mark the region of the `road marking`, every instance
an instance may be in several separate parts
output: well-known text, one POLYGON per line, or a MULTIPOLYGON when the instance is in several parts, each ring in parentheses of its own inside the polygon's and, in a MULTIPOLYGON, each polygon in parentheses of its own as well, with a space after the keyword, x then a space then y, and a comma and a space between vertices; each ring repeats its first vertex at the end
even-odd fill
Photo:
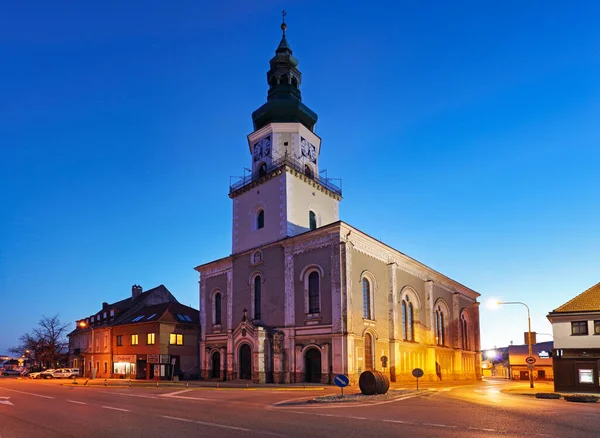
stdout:
POLYGON ((171 397, 184 393, 193 391, 188 389, 186 389, 188 390, 183 390, 171 393, 160 394, 161 397, 171 397))
POLYGON ((13 405, 13 403, 11 403, 8 399, 11 397, 0 397, 0 404, 11 405, 13 405))
POLYGON ((37 394, 26 392, 11 389, 3 388, 2 388, 3 390, 15 392, 23 394, 30 395, 38 397, 50 399, 54 399, 54 397, 37 394))
POLYGON ((387 422, 403 424, 415 424, 415 423, 410 421, 396 420, 389 420, 385 419, 381 421, 387 422))
POLYGON ((421 423, 426 426, 441 427, 458 427, 456 426, 450 426, 442 424, 428 423, 421 423))
POLYGON ((156 399, 159 397, 155 396, 142 395, 134 394, 120 393, 116 393, 112 391, 99 391, 103 393, 123 396, 134 397, 145 398, 156 399))
POLYGON ((240 431, 247 432, 257 432, 264 435, 283 436, 287 436, 281 434, 268 432, 264 431, 255 430, 241 427, 231 426, 220 424, 200 421, 177 417, 167 416, 162 416, 163 418, 180 421, 193 423, 203 425, 210 426, 227 429, 240 431))
POLYGON ((345 418, 355 419, 362 420, 367 420, 367 418, 363 417, 349 416, 345 418))
POLYGON ((126 412, 130 412, 129 410, 120 408, 113 407, 107 406, 101 406, 102 408, 114 410, 126 412))
POLYGON ((85 405, 86 403, 78 401, 71 400, 67 399, 66 401, 72 403, 85 405))
POLYGON ((467 427, 467 429, 475 430, 486 431, 492 432, 496 432, 496 430, 495 429, 483 428, 471 427, 467 427))

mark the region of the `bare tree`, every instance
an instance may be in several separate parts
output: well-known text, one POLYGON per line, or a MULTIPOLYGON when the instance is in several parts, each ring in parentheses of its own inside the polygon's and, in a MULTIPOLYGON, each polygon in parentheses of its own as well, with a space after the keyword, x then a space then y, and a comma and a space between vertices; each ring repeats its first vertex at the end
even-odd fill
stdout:
POLYGON ((68 342, 65 337, 68 325, 61 322, 57 314, 51 317, 43 316, 39 322, 38 327, 33 329, 33 333, 29 333, 22 335, 19 339, 19 346, 10 348, 9 352, 20 355, 27 353, 28 357, 33 359, 41 365, 53 367, 68 346, 68 342))

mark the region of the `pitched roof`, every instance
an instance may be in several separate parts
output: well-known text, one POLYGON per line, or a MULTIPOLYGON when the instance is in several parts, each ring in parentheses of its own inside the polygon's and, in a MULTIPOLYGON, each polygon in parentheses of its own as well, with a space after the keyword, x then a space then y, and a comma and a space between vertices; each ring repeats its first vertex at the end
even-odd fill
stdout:
POLYGON ((193 308, 184 305, 178 302, 167 302, 139 307, 118 317, 111 325, 125 325, 158 321, 167 322, 174 322, 180 324, 199 324, 199 311, 193 308))
POLYGON ((552 313, 564 313, 577 312, 596 311, 600 311, 600 282, 595 285, 575 297, 561 306, 555 309, 552 313))

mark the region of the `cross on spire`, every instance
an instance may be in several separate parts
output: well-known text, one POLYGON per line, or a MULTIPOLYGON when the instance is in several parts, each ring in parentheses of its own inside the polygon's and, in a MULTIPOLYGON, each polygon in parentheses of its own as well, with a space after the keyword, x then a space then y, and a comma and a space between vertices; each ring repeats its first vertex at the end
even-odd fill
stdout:
POLYGON ((287 24, 285 22, 285 16, 287 15, 285 11, 286 10, 282 10, 282 22, 281 26, 282 32, 283 37, 285 37, 285 32, 287 28, 287 24))

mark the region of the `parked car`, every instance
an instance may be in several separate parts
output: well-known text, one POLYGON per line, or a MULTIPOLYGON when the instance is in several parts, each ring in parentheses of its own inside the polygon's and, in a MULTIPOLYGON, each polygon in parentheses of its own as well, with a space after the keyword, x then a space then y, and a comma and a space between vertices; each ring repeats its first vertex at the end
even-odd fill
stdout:
POLYGON ((74 378, 79 376, 79 370, 76 368, 63 368, 55 370, 52 376, 48 376, 48 377, 59 378, 74 378))
POLYGON ((21 370, 11 369, 6 369, 2 371, 2 375, 4 376, 15 375, 21 375, 21 370))
POLYGON ((39 373, 39 374, 38 378, 42 378, 46 379, 55 377, 53 375, 56 370, 54 369, 48 369, 39 373))
POLYGON ((41 372, 30 372, 28 375, 29 378, 35 379, 39 379, 40 377, 41 372))

